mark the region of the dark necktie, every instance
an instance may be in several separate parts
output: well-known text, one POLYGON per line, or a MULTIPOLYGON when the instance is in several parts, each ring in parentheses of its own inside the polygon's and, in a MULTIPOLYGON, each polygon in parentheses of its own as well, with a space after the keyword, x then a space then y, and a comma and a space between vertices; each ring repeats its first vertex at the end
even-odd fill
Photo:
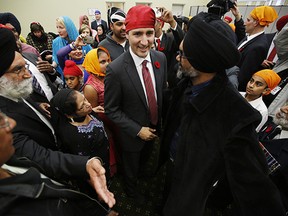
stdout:
POLYGON ((33 75, 32 84, 33 86, 36 91, 42 95, 46 97, 46 96, 43 90, 40 85, 40 84, 37 79, 33 74, 32 77, 33 75))
POLYGON ((276 53, 276 47, 274 46, 269 55, 267 59, 269 61, 273 62, 274 57, 275 59, 276 53))
POLYGON ((150 116, 150 121, 152 125, 157 125, 158 119, 158 108, 156 99, 153 85, 149 70, 146 65, 147 64, 147 60, 144 60, 142 63, 142 74, 145 86, 147 98, 149 108, 150 116))

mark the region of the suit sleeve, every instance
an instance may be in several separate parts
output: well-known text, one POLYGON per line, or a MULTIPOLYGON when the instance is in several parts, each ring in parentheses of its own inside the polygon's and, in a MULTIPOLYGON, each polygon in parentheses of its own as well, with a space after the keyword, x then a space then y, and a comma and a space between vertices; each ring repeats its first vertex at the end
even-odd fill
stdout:
POLYGON ((132 137, 136 137, 140 130, 142 126, 137 123, 130 118, 122 111, 121 106, 121 101, 123 97, 122 92, 121 86, 121 82, 119 77, 119 73, 116 72, 112 70, 112 68, 108 65, 104 82, 105 84, 104 104, 105 108, 105 113, 109 119, 110 119, 115 123, 126 133, 132 136, 132 137))
POLYGON ((227 172, 227 176, 230 188, 235 201, 236 207, 240 209, 242 215, 272 215, 276 216, 285 215, 284 210, 279 192, 275 185, 272 182, 268 175, 267 163, 263 153, 258 143, 255 130, 251 129, 252 125, 248 125, 239 131, 225 147, 224 152, 225 164, 227 172), (246 133, 246 137, 242 135, 246 133))
POLYGON ((179 50, 179 46, 184 37, 184 32, 181 28, 180 25, 177 24, 176 30, 173 30, 172 28, 172 32, 174 39, 174 50, 177 50, 175 51, 179 50))
POLYGON ((15 154, 19 156, 26 157, 39 165, 44 170, 46 175, 52 178, 60 179, 79 178, 87 178, 88 180, 88 175, 86 171, 86 164, 89 158, 90 157, 68 154, 58 151, 53 151, 44 147, 43 147, 33 140, 26 135, 18 132, 15 133, 13 133, 13 143, 15 147, 15 154))

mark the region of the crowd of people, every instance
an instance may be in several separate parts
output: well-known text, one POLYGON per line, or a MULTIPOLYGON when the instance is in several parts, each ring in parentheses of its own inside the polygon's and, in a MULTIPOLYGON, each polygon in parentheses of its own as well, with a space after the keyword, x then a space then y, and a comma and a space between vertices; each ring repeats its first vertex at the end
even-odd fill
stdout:
POLYGON ((216 212, 228 210, 231 215, 256 216, 285 216, 288 211, 288 131, 288 95, 288 15, 279 18, 274 8, 270 6, 255 7, 244 21, 236 3, 227 8, 222 5, 208 4, 208 12, 202 12, 193 17, 176 17, 164 7, 153 8, 143 5, 132 6, 127 12, 115 7, 109 8, 107 22, 101 18, 101 11, 95 9, 95 20, 90 23, 88 15, 79 16, 79 29, 68 16, 56 17, 57 34, 46 32, 40 22, 32 22, 25 43, 20 41, 21 25, 16 16, 10 12, 0 13, 0 194, 1 200, 0 215, 60 215, 121 215, 114 209, 117 199, 109 187, 115 174, 122 176, 126 195, 136 206, 144 206, 148 199, 139 189, 139 176, 151 178, 156 174, 146 172, 145 167, 155 145, 160 143, 158 164, 154 167, 165 167, 166 173, 162 201, 156 214, 167 216, 190 215, 203 216, 207 209, 216 212), (277 33, 265 34, 265 27, 276 21, 277 33), (272 126, 279 128, 279 136, 269 136, 272 126), (225 15, 228 10, 232 12, 234 19, 225 15), (169 31, 162 31, 166 23, 169 31))

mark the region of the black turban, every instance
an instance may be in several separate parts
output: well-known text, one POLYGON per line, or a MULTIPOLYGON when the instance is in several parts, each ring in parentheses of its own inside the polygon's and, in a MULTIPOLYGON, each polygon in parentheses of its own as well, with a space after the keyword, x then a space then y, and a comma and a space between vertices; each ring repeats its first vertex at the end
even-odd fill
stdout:
POLYGON ((19 35, 21 34, 21 28, 20 23, 16 17, 15 16, 15 15, 9 12, 5 12, 7 13, 0 13, 0 23, 4 25, 8 23, 10 23, 16 30, 19 35))
POLYGON ((4 74, 11 65, 14 60, 15 56, 15 51, 19 50, 17 48, 15 37, 12 31, 6 28, 2 28, 0 27, 0 70, 0 77, 4 74))
POLYGON ((205 22, 202 18, 195 16, 190 20, 188 32, 186 34, 183 43, 183 48, 185 55, 190 63, 193 67, 201 72, 211 73, 214 72, 220 72, 237 64, 240 58, 240 54, 235 44, 215 28, 209 24, 205 22))

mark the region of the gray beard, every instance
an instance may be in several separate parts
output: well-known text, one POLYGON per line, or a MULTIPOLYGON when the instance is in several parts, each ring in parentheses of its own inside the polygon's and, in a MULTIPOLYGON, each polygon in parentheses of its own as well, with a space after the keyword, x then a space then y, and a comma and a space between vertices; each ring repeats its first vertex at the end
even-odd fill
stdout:
POLYGON ((281 116, 279 118, 275 115, 273 119, 273 122, 278 125, 282 126, 283 128, 288 129, 288 120, 286 118, 286 114, 280 111, 279 112, 281 116))
POLYGON ((181 67, 180 63, 177 71, 177 78, 181 79, 183 76, 193 78, 198 76, 199 74, 199 72, 195 69, 192 67, 187 70, 184 70, 182 66, 181 67))
POLYGON ((32 78, 26 79, 18 83, 15 82, 8 79, 4 76, 0 77, 0 93, 1 95, 10 99, 18 101, 19 99, 24 98, 24 99, 28 97, 33 91, 32 82, 32 78))

